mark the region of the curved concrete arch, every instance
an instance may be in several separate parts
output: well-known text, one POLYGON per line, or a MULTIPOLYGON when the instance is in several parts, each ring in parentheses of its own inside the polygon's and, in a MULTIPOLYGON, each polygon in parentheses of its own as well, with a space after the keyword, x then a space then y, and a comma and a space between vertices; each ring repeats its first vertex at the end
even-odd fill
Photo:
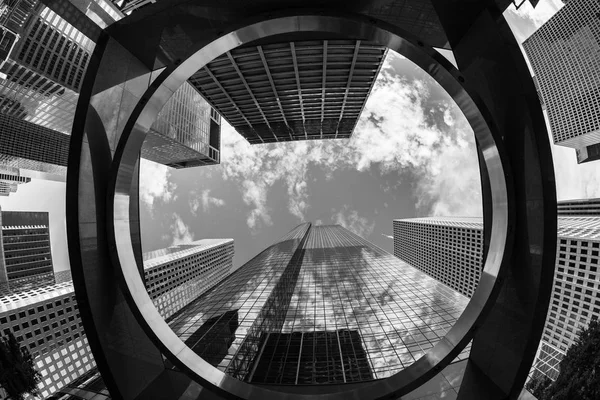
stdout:
MULTIPOLYGON (((480 151, 484 188, 487 255, 485 270, 474 298, 457 324, 435 348, 410 367, 390 378, 356 388, 350 393, 335 393, 328 397, 394 398, 413 389, 434 375, 458 353, 475 334, 474 354, 487 337, 479 334, 499 306, 496 296, 507 290, 507 281, 521 287, 523 282, 513 280, 515 255, 512 244, 512 233, 541 215, 545 223, 555 210, 547 206, 555 201, 554 189, 547 186, 554 181, 544 129, 539 123, 540 111, 531 117, 519 115, 520 130, 533 138, 534 146, 527 149, 533 155, 530 168, 538 181, 521 182, 528 172, 513 178, 509 171, 515 167, 514 148, 504 154, 508 125, 502 118, 503 107, 479 92, 480 77, 474 69, 457 71, 435 51, 401 29, 358 15, 352 16, 324 10, 318 13, 283 12, 287 17, 260 16, 230 24, 231 31, 207 38, 188 51, 191 56, 183 62, 170 65, 160 73, 151 71, 108 34, 102 35, 94 54, 96 63, 88 69, 74 127, 68 179, 68 204, 78 211, 77 215, 70 214, 68 223, 71 258, 79 268, 74 277, 91 346, 113 397, 144 398, 146 390, 167 382, 186 398, 196 398, 203 389, 181 373, 165 368, 159 350, 169 355, 175 363, 203 385, 218 393, 243 398, 279 397, 283 395, 248 385, 225 375, 210 366, 183 345, 159 316, 148 296, 139 276, 136 255, 140 250, 134 236, 136 228, 135 206, 129 199, 136 190, 134 174, 141 144, 156 115, 177 87, 201 66, 234 47, 270 35, 289 32, 338 32, 383 44, 409 57, 434 77, 456 101, 473 127, 480 151), (541 193, 541 209, 521 211, 532 183, 541 193), (131 383, 115 372, 125 369, 127 364, 145 367, 131 383), (100 288, 109 289, 116 297, 105 305, 96 298, 100 288), (126 326, 128 330, 130 349, 114 336, 126 326), (117 60, 126 67, 116 78, 113 74, 117 60), (122 282, 121 288, 109 280, 117 276, 122 282), (110 164, 113 171, 109 177, 106 170, 110 164), (116 104, 121 106, 118 113, 113 112, 116 104), (97 262, 92 266, 85 264, 93 259, 97 262)), ((537 280, 529 311, 547 310, 555 251, 545 229, 544 234, 527 243, 553 253, 524 273, 537 280)), ((529 348, 524 348, 514 362, 522 367, 499 391, 511 394, 524 380, 523 370, 534 358, 529 348)), ((543 322, 538 319, 522 332, 525 338, 538 342, 543 322)), ((483 379, 475 379, 462 393, 468 397, 483 379)), ((532 108, 530 81, 523 100, 532 108)), ((484 373, 484 377, 498 387, 499 377, 484 373)), ((493 15, 493 11, 482 10, 483 18, 493 15)), ((503 370, 498 376, 504 380, 508 374, 503 370)), ((484 80, 500 81, 494 77, 484 76, 484 80)), ((285 394, 290 398, 307 396, 285 394)), ((465 382, 472 376, 468 369, 465 382)))

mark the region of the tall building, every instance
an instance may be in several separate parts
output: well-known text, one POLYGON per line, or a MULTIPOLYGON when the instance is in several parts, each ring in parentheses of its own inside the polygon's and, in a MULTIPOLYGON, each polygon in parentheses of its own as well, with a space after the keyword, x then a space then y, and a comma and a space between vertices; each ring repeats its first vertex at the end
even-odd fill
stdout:
POLYGON ((72 281, 39 286, 23 291, 10 292, 0 296, 0 326, 2 330, 2 334, 13 333, 22 347, 26 347, 33 356, 35 368, 41 375, 41 381, 38 387, 43 398, 53 393, 58 389, 94 367, 95 363, 85 335, 84 329, 79 315, 77 303, 72 281))
POLYGON ((563 201, 559 201, 557 204, 557 211, 559 216, 600 216, 600 198, 593 199, 587 199, 583 200, 579 199, 575 199, 563 201))
POLYGON ((214 60, 194 74, 190 81, 227 121, 252 144, 298 140, 347 138, 351 136, 386 55, 387 48, 356 40, 319 40, 276 43, 268 42, 237 48, 214 60))
POLYGON ((231 273, 234 251, 234 239, 205 239, 185 244, 181 244, 143 254, 145 283, 148 292, 153 299, 155 305, 162 317, 166 319, 197 298, 204 292, 224 279, 231 273))
POLYGON ((30 182, 31 178, 20 175, 20 171, 18 168, 12 167, 6 165, 0 164, 0 196, 8 196, 12 193, 16 192, 19 184, 27 183, 30 182))
POLYGON ((569 0, 549 21, 523 42, 523 46, 534 70, 548 115, 553 138, 555 144, 576 149, 578 163, 600 159, 600 20, 597 16, 600 11, 600 0, 569 0))
MULTIPOLYGON (((531 374, 543 374, 555 380, 558 375, 558 365, 569 347, 574 343, 579 329, 587 326, 592 318, 600 318, 600 305, 597 299, 600 294, 600 283, 598 269, 600 258, 600 216, 594 210, 597 199, 559 202, 559 209, 556 265, 552 297, 541 342, 531 374), (578 206, 572 214, 560 213, 561 207, 565 208, 574 203, 578 206), (587 201, 592 212, 588 215, 582 214, 587 201)), ((471 296, 478 283, 482 268, 483 225, 481 218, 448 218, 432 217, 394 220, 394 255, 452 287, 471 296)))
POLYGON ((340 226, 313 226, 308 223, 298 226, 238 269, 220 284, 181 310, 168 321, 175 333, 192 349, 212 365, 234 377, 251 383, 282 385, 315 385, 360 382, 388 377, 410 365, 436 343, 452 326, 468 302, 466 297, 340 226))
POLYGON ((394 255, 404 261, 458 291, 466 296, 471 297, 476 289, 482 270, 483 236, 482 222, 481 218, 458 217, 433 217, 431 218, 417 218, 398 220, 394 220, 393 224, 394 236, 394 255))
MULTIPOLYGON (((83 328, 69 271, 56 272, 52 272, 29 279, 26 285, 0 287, 0 326, 4 335, 11 331, 18 341, 32 353, 36 368, 43 377, 38 387, 44 398, 58 392, 77 395, 69 392, 75 387, 84 386, 88 392, 104 396, 107 392, 95 368, 95 362, 83 328)), ((184 245, 178 245, 144 254, 144 277, 149 294, 163 317, 167 318, 195 299, 227 276, 231 271, 233 255, 233 239, 204 239, 184 245)), ((6 218, 10 223, 15 217, 8 214, 6 218)))
POLYGON ((14 290, 26 288, 41 281, 53 283, 53 269, 49 230, 49 218, 47 212, 33 212, 1 211, 0 216, 1 231, 0 236, 0 284, 7 286, 14 290))
POLYGON ((147 136, 142 148, 141 157, 175 168, 183 168, 215 164, 220 163, 220 117, 208 103, 191 84, 185 82, 172 96, 161 111, 147 136))
MULTIPOLYGON (((28 170, 41 172, 65 179, 69 140, 79 92, 81 88, 83 77, 95 45, 93 41, 38 0, 15 0, 4 5, 0 10, 0 26, 3 37, 0 43, 0 148, 0 162, 10 166, 23 169, 26 176, 28 170)), ((167 104, 149 134, 142 150, 142 157, 176 168, 215 164, 220 162, 220 117, 190 84, 185 83, 175 94, 167 104)), ((124 16, 112 3, 105 0, 86 1, 86 14, 101 26, 106 26, 124 16)))

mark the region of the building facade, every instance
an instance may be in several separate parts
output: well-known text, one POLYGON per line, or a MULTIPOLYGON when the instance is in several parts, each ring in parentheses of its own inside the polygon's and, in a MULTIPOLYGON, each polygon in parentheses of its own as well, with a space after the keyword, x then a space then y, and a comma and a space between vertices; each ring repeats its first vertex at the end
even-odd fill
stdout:
POLYGON ((147 136, 143 146, 141 154, 143 158, 175 168, 183 168, 216 164, 220 163, 220 117, 208 103, 191 84, 185 82, 172 96, 161 111, 147 136))
MULTIPOLYGON (((72 280, 68 271, 53 273, 50 259, 50 272, 21 279, 18 286, 10 283, 0 288, 0 326, 4 335, 11 331, 23 347, 27 348, 33 356, 36 368, 43 377, 38 387, 43 398, 58 393, 69 393, 74 387, 85 386, 90 391, 97 390, 97 396, 108 395, 100 379, 92 379, 97 373, 92 353, 87 341, 78 310, 72 280)), ((227 276, 231 271, 234 248, 233 239, 204 239, 184 245, 178 245, 144 254, 144 276, 149 294, 163 317, 168 318, 227 276)), ((12 224, 17 216, 3 214, 4 220, 12 224)), ((8 256, 7 265, 13 257, 8 256)), ((9 255, 14 251, 9 248, 9 255)))
POLYGON ((8 286, 12 290, 24 289, 40 281, 53 283, 54 278, 49 229, 49 217, 47 212, 33 212, 1 211, 0 216, 1 220, 0 247, 0 284, 4 287, 8 286))
POLYGON ((6 165, 0 164, 0 196, 8 196, 12 193, 16 192, 18 188, 18 185, 30 182, 31 178, 23 176, 21 176, 19 168, 11 167, 6 165))
MULTIPOLYGON (((0 155, 0 162, 13 167, 40 172, 65 179, 69 140, 76 106, 84 75, 95 45, 92 40, 38 0, 17 0, 4 4, 0 11, 0 25, 2 36, 0 43, 0 155)), ((176 168, 218 164, 220 160, 220 117, 190 84, 186 83, 177 91, 164 108, 148 136, 141 157, 176 168)), ((124 16, 113 3, 103 0, 85 1, 85 13, 103 28, 124 16)))
MULTIPOLYGON (((593 212, 584 216, 586 200, 559 202, 557 253, 552 297, 542 338, 531 375, 543 374, 554 380, 559 375, 558 367, 567 350, 575 341, 579 329, 586 327, 593 318, 600 318, 600 283, 598 269, 600 258, 600 215, 593 213, 597 200, 591 199, 587 208, 593 212), (574 212, 569 210, 569 204, 577 204, 574 212), (561 213, 561 207, 567 212, 573 213, 561 213)), ((449 218, 432 217, 394 220, 394 252, 396 256, 470 297, 477 285, 482 268, 483 224, 480 218, 449 218), (452 244, 440 244, 450 239, 452 244)))
POLYGON ((194 74, 190 81, 227 121, 252 144, 299 140, 350 138, 383 63, 387 51, 385 47, 354 40, 331 40, 305 41, 274 43, 270 42, 237 48, 214 60, 194 74))
POLYGON ((590 199, 580 200, 576 199, 563 201, 559 201, 557 204, 557 208, 558 216, 600 216, 600 201, 599 197, 594 199, 590 199))
POLYGON ((390 376, 410 365, 436 343, 450 329, 468 302, 466 297, 340 226, 313 226, 308 223, 300 225, 238 269, 220 284, 187 306, 169 320, 169 325, 186 344, 209 363, 228 374, 248 382, 270 385, 324 385, 369 381, 390 376))
POLYGON ((224 279, 232 272, 234 249, 234 239, 204 239, 187 244, 178 245, 155 251, 144 253, 144 272, 146 288, 161 316, 166 319, 197 298, 203 293, 224 279))
POLYGON ((95 364, 79 314, 72 281, 42 285, 26 290, 4 293, 0 298, 0 326, 4 335, 12 332, 22 347, 26 347, 33 356, 35 368, 41 375, 41 381, 38 387, 44 399, 66 384, 93 368, 95 364))
POLYGON ((576 148, 579 163, 599 159, 600 129, 600 20, 597 16, 600 11, 600 0, 571 0, 546 23, 527 39, 523 42, 523 46, 534 70, 548 115, 554 143, 558 145, 576 148))

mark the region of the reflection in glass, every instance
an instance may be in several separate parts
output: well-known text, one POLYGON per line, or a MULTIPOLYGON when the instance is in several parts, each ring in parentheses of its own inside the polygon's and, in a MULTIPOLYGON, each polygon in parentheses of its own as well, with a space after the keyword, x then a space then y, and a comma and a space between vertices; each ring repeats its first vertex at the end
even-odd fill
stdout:
POLYGON ((412 364, 446 334, 468 303, 469 299, 340 226, 313 226, 304 224, 295 228, 279 241, 248 262, 216 287, 180 311, 169 323, 176 334, 186 341, 209 322, 235 310, 238 325, 232 342, 230 332, 218 333, 224 329, 208 327, 204 337, 213 329, 216 343, 230 343, 227 353, 216 366, 221 370, 244 381, 277 384, 319 384, 367 381, 387 377, 412 364))

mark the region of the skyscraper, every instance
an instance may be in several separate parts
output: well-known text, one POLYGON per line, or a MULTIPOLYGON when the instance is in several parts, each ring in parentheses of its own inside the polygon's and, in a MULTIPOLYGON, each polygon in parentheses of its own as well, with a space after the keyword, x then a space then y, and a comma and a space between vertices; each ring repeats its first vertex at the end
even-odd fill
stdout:
POLYGON ((600 216, 600 201, 599 197, 594 199, 584 199, 586 200, 575 199, 563 201, 559 201, 557 204, 557 209, 559 217, 562 216, 600 216))
POLYGON ((268 42, 237 48, 214 60, 194 74, 190 81, 229 123, 252 144, 297 140, 347 138, 351 136, 384 60, 387 50, 384 46, 378 46, 357 40, 322 40, 318 41, 290 41, 279 43, 268 42))
POLYGON ((600 20, 597 16, 600 11, 600 0, 571 0, 546 23, 526 40, 523 45, 539 83, 539 87, 546 107, 554 142, 558 145, 576 148, 578 163, 600 159, 600 20))
POLYGON ((308 223, 298 226, 237 270, 217 286, 183 309, 168 321, 175 333, 194 351, 218 369, 247 382, 282 385, 312 385, 360 382, 387 377, 410 365, 436 343, 450 328, 462 312, 468 301, 466 297, 340 226, 313 226, 308 223))
MULTIPOLYGON (((600 261, 600 216, 592 212, 589 216, 583 213, 586 208, 593 210, 596 199, 560 202, 559 211, 556 265, 552 297, 542 338, 532 373, 545 375, 555 380, 558 375, 558 364, 568 349, 574 342, 579 329, 586 326, 592 318, 600 318, 600 305, 596 302, 600 291, 598 268, 600 261), (578 203, 574 214, 560 214, 561 207, 568 207, 570 203, 578 203)), ((478 283, 482 268, 483 225, 481 218, 453 218, 432 217, 394 220, 394 255, 461 292, 471 296, 478 283)))
POLYGON ((482 218, 456 218, 432 217, 395 220, 393 224, 394 236, 394 255, 402 260, 442 282, 468 297, 472 296, 478 284, 482 269, 483 237, 482 218))
MULTIPOLYGON (((16 0, 0 8, 0 25, 3 33, 0 53, 3 57, 0 63, 0 162, 21 169, 47 173, 65 179, 69 141, 76 105, 84 74, 96 43, 37 0, 16 0)), ((175 168, 180 168, 220 163, 220 117, 190 84, 184 84, 167 103, 149 135, 142 150, 142 157, 175 168)), ((102 0, 91 1, 87 2, 88 14, 95 16, 94 21, 105 26, 123 17, 122 13, 110 2, 102 0)))
POLYGON ((183 168, 215 164, 220 163, 220 117, 191 84, 185 82, 172 96, 161 111, 146 138, 141 153, 142 157, 174 168, 183 168))
POLYGON ((93 368, 95 364, 79 314, 78 307, 72 282, 67 282, 37 286, 23 291, 12 291, 0 296, 0 323, 3 335, 12 332, 23 347, 27 348, 32 355, 36 370, 41 373, 41 381, 38 387, 43 398, 53 393, 59 388, 93 368))
POLYGON ((158 310, 163 318, 168 318, 226 277, 231 273, 234 250, 234 239, 203 239, 187 244, 181 244, 158 250, 144 253, 144 272, 146 287, 158 310))
POLYGON ((0 164, 0 196, 8 196, 12 193, 16 192, 19 184, 21 184, 30 182, 31 178, 27 177, 21 176, 18 168, 11 167, 6 165, 0 164))
POLYGON ((0 216, 1 231, 0 238, 0 284, 7 285, 14 290, 28 287, 38 282, 54 283, 53 269, 49 231, 49 218, 47 212, 31 212, 1 211, 0 216))
MULTIPOLYGON (((66 386, 85 385, 89 390, 106 391, 104 386, 95 369, 95 362, 84 331, 78 309, 72 282, 68 270, 56 273, 49 273, 50 279, 29 280, 29 286, 1 288, 0 293, 0 323, 3 335, 11 331, 20 343, 32 353, 36 368, 43 376, 38 387, 44 399, 66 386)), ((184 245, 180 245, 145 253, 144 276, 149 294, 162 315, 167 318, 207 290, 230 273, 233 255, 233 239, 204 239, 184 245)))

